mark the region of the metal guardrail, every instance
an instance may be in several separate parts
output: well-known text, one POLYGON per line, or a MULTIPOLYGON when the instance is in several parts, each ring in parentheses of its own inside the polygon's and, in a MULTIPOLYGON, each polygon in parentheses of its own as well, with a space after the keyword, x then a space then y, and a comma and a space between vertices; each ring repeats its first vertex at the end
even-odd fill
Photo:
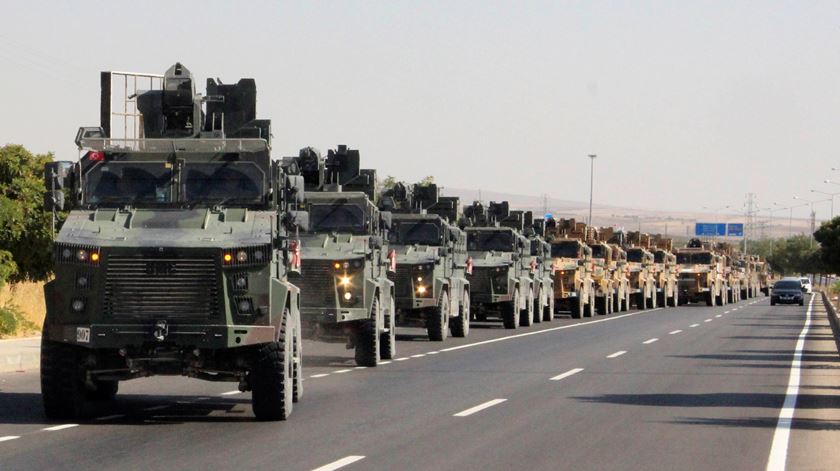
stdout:
POLYGON ((825 309, 827 313, 834 337, 835 343, 838 349, 838 353, 840 354, 840 318, 838 318, 838 312, 825 291, 820 291, 825 309))

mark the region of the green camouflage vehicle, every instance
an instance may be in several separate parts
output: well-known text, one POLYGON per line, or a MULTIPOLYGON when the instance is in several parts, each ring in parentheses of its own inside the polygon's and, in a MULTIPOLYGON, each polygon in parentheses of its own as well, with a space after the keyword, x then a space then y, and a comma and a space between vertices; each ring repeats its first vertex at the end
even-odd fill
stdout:
POLYGON ((410 189, 398 183, 395 188, 382 195, 379 208, 392 210, 392 228, 389 234, 389 248, 396 252, 396 271, 388 274, 394 283, 397 314, 397 327, 423 327, 427 329, 429 339, 433 341, 443 341, 450 332, 456 337, 465 337, 469 334, 470 308, 470 293, 467 278, 468 262, 466 233, 450 222, 457 222, 459 198, 440 198, 438 188, 433 184, 425 186, 415 185, 410 189))
POLYGON ((303 206, 308 215, 308 226, 300 234, 302 253, 301 275, 296 281, 306 295, 301 298, 301 313, 304 337, 331 342, 346 342, 348 349, 355 349, 355 361, 360 366, 375 367, 383 359, 392 359, 396 352, 394 283, 388 279, 388 271, 395 270, 396 256, 388 251, 387 234, 390 224, 390 213, 379 211, 372 199, 375 194, 375 172, 359 169, 359 152, 340 145, 337 150, 330 150, 325 161, 314 148, 303 149, 298 158, 284 158, 284 165, 290 173, 301 173, 308 188, 303 206))
POLYGON ((256 119, 256 90, 253 78, 225 86, 209 78, 206 97, 195 94, 191 73, 179 63, 162 75, 102 72, 101 127, 80 129, 75 142, 85 153, 77 163, 57 162, 46 165, 47 205, 49 209, 71 209, 54 242, 55 278, 45 285, 46 314, 41 349, 41 388, 46 415, 50 418, 75 418, 89 413, 90 401, 114 399, 120 381, 155 375, 180 375, 207 380, 238 382, 240 391, 252 391, 253 412, 261 420, 285 420, 302 394, 300 292, 286 277, 296 269, 296 241, 288 237, 293 221, 289 208, 304 198, 302 178, 288 176, 270 160, 270 121, 256 119), (140 124, 133 138, 112 137, 111 88, 113 81, 125 80, 120 89, 152 77, 158 88, 136 91, 115 109, 136 109, 135 122, 140 124))
POLYGON ((526 276, 530 278, 531 290, 533 294, 533 306, 531 310, 531 319, 520 318, 520 325, 529 326, 543 321, 550 322, 554 317, 554 305, 551 251, 550 245, 544 240, 545 228, 544 219, 535 223, 532 212, 510 211, 509 216, 500 222, 501 226, 512 228, 526 237, 528 241, 528 245, 522 256, 520 276, 526 276))
POLYGON ((466 228, 468 253, 472 260, 472 274, 468 276, 473 313, 473 318, 479 321, 485 321, 490 318, 501 320, 507 329, 516 329, 524 319, 529 325, 533 315, 532 311, 534 307, 532 280, 523 267, 523 256, 530 251, 530 242, 518 232, 508 227, 498 227, 498 221, 508 216, 510 207, 507 202, 498 203, 492 202, 486 211, 481 202, 475 202, 464 211, 466 228))

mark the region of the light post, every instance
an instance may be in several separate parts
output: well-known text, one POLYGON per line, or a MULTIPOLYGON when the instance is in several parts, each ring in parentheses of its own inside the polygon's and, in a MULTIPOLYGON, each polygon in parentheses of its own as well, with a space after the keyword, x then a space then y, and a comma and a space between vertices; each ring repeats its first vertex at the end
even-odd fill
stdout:
MULTIPOLYGON (((797 200, 801 200, 808 203, 809 206, 810 204, 810 215, 809 215, 813 220, 814 216, 814 203, 818 202, 818 200, 810 200, 797 196, 792 197, 797 200)), ((814 240, 813 235, 813 231, 809 231, 810 233, 810 246, 812 249, 814 240)))
POLYGON ((832 193, 825 192, 813 189, 809 190, 813 193, 816 193, 828 196, 830 197, 830 203, 831 201, 830 210, 830 219, 834 218, 833 214, 834 206, 834 196, 840 194, 840 192, 832 193))
POLYGON ((594 162, 597 155, 595 154, 589 154, 588 156, 590 159, 590 192, 589 211, 587 229, 587 240, 588 238, 590 229, 591 231, 592 221, 593 195, 594 175, 594 162))

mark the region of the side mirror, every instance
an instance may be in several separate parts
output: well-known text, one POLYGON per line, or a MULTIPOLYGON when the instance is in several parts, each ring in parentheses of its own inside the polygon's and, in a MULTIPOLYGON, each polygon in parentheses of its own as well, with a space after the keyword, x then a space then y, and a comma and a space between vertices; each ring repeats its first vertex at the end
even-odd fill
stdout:
POLYGON ((55 161, 46 164, 44 168, 44 183, 46 191, 59 190, 72 187, 72 175, 73 163, 68 161, 55 161))
POLYGON ((304 177, 300 175, 287 175, 286 180, 287 194, 290 202, 293 202, 297 204, 303 203, 305 199, 305 193, 304 189, 305 185, 304 177))
POLYGON ((297 229, 302 232, 309 232, 309 213, 305 211, 289 211, 289 225, 297 229))
POLYGON ((369 240, 369 244, 371 249, 381 249, 383 246, 383 241, 382 237, 378 236, 370 236, 369 240))
POLYGON ((44 206, 47 211, 63 211, 65 204, 65 196, 62 190, 56 190, 54 191, 49 191, 44 194, 44 206))

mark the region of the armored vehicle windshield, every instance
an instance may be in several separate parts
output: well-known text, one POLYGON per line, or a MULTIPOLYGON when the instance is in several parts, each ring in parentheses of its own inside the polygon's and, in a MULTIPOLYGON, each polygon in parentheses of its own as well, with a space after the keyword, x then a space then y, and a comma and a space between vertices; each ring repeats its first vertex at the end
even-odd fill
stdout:
POLYGON ((513 232, 508 229, 503 229, 487 231, 476 231, 468 229, 468 250, 473 251, 500 251, 509 252, 514 251, 514 239, 513 232))
POLYGON ((636 249, 627 249, 627 260, 630 262, 640 263, 643 262, 643 253, 642 249, 634 248, 636 249))
POLYGON ((592 250, 592 254, 593 258, 606 259, 608 254, 608 248, 603 245, 595 244, 590 246, 592 250))
POLYGON ((712 258, 711 253, 707 252, 701 252, 699 253, 680 253, 676 254, 678 264, 712 264, 712 258))
POLYGON ((439 246, 442 242, 440 221, 394 221, 395 230, 389 232, 389 241, 393 244, 411 245, 413 244, 435 246, 439 246))
POLYGON ((568 241, 563 241, 552 243, 551 253, 552 257, 559 258, 580 258, 580 246, 577 240, 570 240, 568 241))
POLYGON ((654 262, 657 263, 665 263, 665 252, 663 251, 656 251, 654 254, 654 262))

